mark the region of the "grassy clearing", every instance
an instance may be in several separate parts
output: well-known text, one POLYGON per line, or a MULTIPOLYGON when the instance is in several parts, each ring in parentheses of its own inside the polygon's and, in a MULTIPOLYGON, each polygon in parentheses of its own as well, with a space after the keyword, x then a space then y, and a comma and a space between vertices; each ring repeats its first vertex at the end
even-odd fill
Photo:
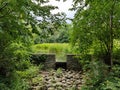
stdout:
POLYGON ((55 53, 56 55, 56 61, 63 61, 63 63, 66 59, 66 54, 68 54, 73 53, 71 47, 68 43, 45 43, 41 44, 37 44, 33 46, 32 46, 34 53, 55 53))

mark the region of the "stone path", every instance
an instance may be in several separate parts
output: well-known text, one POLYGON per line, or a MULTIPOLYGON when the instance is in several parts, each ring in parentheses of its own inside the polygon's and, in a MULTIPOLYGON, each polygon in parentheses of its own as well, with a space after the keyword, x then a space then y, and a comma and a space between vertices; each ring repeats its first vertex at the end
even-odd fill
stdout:
POLYGON ((35 85, 35 88, 31 89, 34 90, 80 90, 81 86, 83 82, 82 78, 82 74, 80 70, 79 72, 77 71, 70 70, 58 69, 59 70, 54 70, 48 71, 50 72, 44 71, 40 72, 40 76, 41 74, 43 79, 42 82, 42 84, 35 85))

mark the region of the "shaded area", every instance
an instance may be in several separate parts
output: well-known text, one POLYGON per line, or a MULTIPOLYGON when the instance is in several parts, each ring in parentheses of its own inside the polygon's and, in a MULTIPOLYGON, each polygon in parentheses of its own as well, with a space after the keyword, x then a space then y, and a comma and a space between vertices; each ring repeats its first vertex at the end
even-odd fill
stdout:
POLYGON ((67 62, 56 62, 55 65, 55 70, 59 69, 57 68, 62 68, 66 70, 67 68, 67 62))

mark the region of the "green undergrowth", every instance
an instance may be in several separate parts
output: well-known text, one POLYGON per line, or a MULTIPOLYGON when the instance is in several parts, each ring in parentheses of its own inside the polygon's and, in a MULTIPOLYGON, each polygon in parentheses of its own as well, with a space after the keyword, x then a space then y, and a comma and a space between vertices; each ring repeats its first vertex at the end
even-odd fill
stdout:
MULTIPOLYGON (((40 72, 43 66, 41 65, 37 66, 33 65, 31 65, 28 69, 19 71, 16 71, 16 72, 18 76, 19 77, 20 77, 22 81, 24 81, 23 85, 24 83, 24 89, 21 90, 29 90, 31 88, 31 84, 37 82, 41 81, 42 78, 41 77, 39 74, 39 72, 40 72), (39 75, 39 78, 38 76, 39 75)), ((18 89, 13 89, 16 90, 18 89)))
POLYGON ((120 41, 118 40, 114 40, 113 55, 113 65, 111 70, 109 70, 109 66, 105 64, 103 59, 105 59, 100 57, 103 55, 104 55, 101 50, 99 44, 95 43, 94 44, 91 48, 90 46, 90 52, 87 52, 87 54, 82 54, 80 62, 82 66, 83 71, 85 75, 83 77, 84 84, 82 85, 82 89, 80 90, 119 90, 120 88, 120 41), (90 53, 90 57, 89 55, 90 53))
MULTIPOLYGON (((34 65, 30 63, 28 62, 30 61, 25 61, 23 64, 22 62, 20 66, 22 66, 18 68, 12 72, 8 72, 7 75, 8 76, 1 76, 0 74, 0 90, 29 90, 31 87, 31 83, 34 83, 35 82, 36 77, 38 77, 40 71, 42 71, 40 70, 44 67, 43 66, 41 63, 39 66, 34 65), (33 79, 34 77, 35 78, 35 79, 33 79)), ((42 79, 38 79, 37 80, 37 81, 40 80, 42 79)), ((41 77, 40 75, 39 78, 41 78, 41 77)))
POLYGON ((89 69, 86 71, 85 72, 85 76, 84 74, 83 81, 86 82, 82 85, 82 89, 80 90, 119 90, 120 86, 120 66, 118 65, 114 65, 111 70, 111 71, 108 70, 108 66, 103 63, 100 61, 95 61, 91 62, 88 66, 89 69))
POLYGON ((17 71, 18 75, 20 75, 21 78, 29 79, 36 76, 39 72, 39 68, 36 66, 32 66, 27 69, 23 71, 17 71))

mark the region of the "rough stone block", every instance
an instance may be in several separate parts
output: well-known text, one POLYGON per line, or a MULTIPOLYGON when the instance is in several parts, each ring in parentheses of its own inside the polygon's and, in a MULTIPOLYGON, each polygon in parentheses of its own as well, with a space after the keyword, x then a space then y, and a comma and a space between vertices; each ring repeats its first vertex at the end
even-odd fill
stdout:
POLYGON ((72 70, 70 69, 75 70, 81 70, 81 64, 80 66, 79 59, 80 61, 79 55, 66 55, 67 57, 67 69, 72 70))
POLYGON ((56 63, 55 58, 55 54, 42 54, 36 53, 38 54, 32 54, 31 57, 31 62, 33 62, 33 63, 38 65, 42 63, 43 65, 44 63, 44 66, 46 69, 55 68, 55 61, 56 63))

